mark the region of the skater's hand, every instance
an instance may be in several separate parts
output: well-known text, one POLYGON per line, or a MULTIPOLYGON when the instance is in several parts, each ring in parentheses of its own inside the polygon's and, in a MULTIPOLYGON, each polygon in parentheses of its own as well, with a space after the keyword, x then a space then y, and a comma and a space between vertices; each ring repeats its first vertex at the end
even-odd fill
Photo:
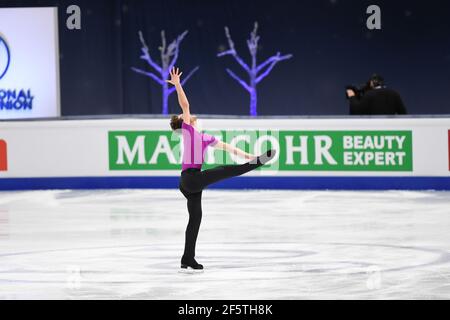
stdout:
POLYGON ((182 72, 179 72, 179 68, 176 68, 174 66, 170 72, 171 79, 170 80, 166 80, 166 82, 173 84, 171 85, 176 85, 180 84, 180 78, 182 74, 182 72))

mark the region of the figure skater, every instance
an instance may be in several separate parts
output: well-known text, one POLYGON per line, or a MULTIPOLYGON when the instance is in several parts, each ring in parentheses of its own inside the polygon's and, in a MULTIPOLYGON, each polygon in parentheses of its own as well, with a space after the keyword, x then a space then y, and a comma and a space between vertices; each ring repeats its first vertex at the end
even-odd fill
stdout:
POLYGON ((189 215, 189 220, 185 234, 185 246, 183 255, 181 259, 181 266, 182 270, 193 269, 193 271, 203 270, 203 266, 195 261, 195 247, 202 216, 201 199, 203 190, 209 185, 228 178, 241 175, 257 168, 263 165, 273 158, 275 154, 274 150, 270 150, 258 157, 243 151, 217 139, 213 136, 197 131, 197 117, 190 114, 190 109, 188 100, 180 83, 180 77, 182 74, 178 68, 173 68, 170 72, 171 79, 166 81, 175 86, 178 98, 178 101, 183 113, 179 115, 172 115, 170 125, 173 131, 181 129, 182 133, 184 149, 182 163, 182 169, 179 187, 180 190, 187 200, 187 207, 189 215), (205 150, 210 146, 228 152, 251 161, 240 165, 230 165, 220 166, 207 170, 201 171, 205 150))

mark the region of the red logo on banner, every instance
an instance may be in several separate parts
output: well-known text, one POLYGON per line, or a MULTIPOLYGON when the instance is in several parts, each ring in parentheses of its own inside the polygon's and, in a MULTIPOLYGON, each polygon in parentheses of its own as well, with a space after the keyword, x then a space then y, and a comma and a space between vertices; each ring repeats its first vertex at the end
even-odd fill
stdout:
POLYGON ((7 146, 6 141, 0 139, 0 171, 7 171, 7 146))

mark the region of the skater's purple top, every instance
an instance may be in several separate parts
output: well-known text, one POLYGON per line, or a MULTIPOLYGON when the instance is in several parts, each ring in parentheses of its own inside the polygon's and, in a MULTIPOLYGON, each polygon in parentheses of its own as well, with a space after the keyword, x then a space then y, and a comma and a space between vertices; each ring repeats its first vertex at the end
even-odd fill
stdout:
POLYGON ((185 170, 189 168, 194 168, 201 169, 202 165, 204 161, 205 151, 209 145, 214 145, 218 142, 215 137, 207 134, 198 132, 194 127, 184 122, 182 123, 182 127, 183 147, 184 145, 182 164, 182 170, 185 170))

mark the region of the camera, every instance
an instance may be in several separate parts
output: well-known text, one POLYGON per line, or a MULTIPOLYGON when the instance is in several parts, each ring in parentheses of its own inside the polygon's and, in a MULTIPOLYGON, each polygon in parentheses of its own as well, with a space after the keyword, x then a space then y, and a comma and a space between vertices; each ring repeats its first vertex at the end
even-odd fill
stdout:
POLYGON ((365 94, 365 93, 373 88, 373 87, 384 86, 384 79, 381 75, 374 73, 370 78, 365 84, 362 84, 358 86, 356 85, 347 85, 346 88, 346 98, 349 99, 349 97, 347 94, 347 90, 353 90, 357 99, 361 99, 365 94))
POLYGON ((352 90, 355 94, 356 98, 361 99, 370 88, 370 81, 367 82, 367 83, 359 85, 348 85, 345 87, 345 91, 346 97, 348 100, 350 98, 347 93, 347 90, 352 90))

